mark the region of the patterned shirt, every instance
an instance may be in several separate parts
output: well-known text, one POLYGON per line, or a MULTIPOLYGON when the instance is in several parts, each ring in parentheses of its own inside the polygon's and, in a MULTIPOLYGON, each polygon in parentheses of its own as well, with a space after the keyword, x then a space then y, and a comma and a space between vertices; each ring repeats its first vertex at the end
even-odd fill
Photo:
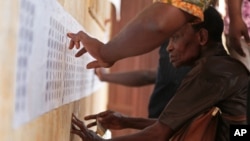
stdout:
POLYGON ((205 10, 210 4, 210 2, 213 0, 154 0, 160 2, 168 3, 178 8, 179 8, 184 11, 199 18, 202 22, 204 18, 203 14, 203 10, 204 12, 205 10))

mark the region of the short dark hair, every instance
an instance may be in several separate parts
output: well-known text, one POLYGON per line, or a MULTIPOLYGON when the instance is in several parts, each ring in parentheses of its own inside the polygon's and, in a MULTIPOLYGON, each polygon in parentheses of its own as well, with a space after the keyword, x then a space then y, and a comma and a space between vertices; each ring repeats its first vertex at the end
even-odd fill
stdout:
POLYGON ((204 28, 208 31, 209 39, 209 40, 217 42, 221 42, 222 40, 222 34, 224 26, 223 21, 223 20, 220 14, 214 7, 210 6, 204 11, 204 21, 200 23, 192 25, 194 29, 199 29, 204 28))

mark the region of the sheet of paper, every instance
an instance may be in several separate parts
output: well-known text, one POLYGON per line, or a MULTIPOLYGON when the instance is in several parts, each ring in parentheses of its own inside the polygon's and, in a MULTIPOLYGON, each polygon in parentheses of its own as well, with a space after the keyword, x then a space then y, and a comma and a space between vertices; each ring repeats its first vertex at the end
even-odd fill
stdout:
POLYGON ((69 51, 68 47, 69 43, 69 38, 67 38, 66 33, 71 32, 77 32, 84 29, 72 16, 68 14, 56 0, 19 0, 20 4, 20 10, 19 35, 17 47, 17 54, 15 94, 15 106, 13 124, 15 128, 29 121, 42 114, 62 105, 84 97, 89 95, 99 88, 102 85, 95 75, 93 70, 84 69, 87 63, 93 59, 88 53, 79 58, 75 58, 74 55, 78 51, 74 49, 69 51))

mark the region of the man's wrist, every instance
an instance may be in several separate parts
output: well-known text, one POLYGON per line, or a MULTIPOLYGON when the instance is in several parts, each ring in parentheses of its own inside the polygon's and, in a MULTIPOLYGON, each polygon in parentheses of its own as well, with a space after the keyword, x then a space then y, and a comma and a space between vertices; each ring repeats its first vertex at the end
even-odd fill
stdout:
POLYGON ((99 53, 100 53, 100 60, 101 60, 103 64, 102 67, 103 67, 107 68, 112 66, 113 65, 115 61, 112 61, 111 56, 110 57, 109 53, 105 53, 108 51, 105 49, 101 49, 99 53))

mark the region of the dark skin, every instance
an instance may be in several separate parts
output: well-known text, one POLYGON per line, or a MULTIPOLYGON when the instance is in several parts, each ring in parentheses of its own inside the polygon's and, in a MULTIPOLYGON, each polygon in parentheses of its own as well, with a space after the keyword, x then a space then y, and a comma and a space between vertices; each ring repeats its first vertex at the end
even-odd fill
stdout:
POLYGON ((156 122, 156 119, 137 118, 133 118, 123 115, 120 113, 108 110, 100 113, 87 116, 83 119, 88 120, 96 120, 93 122, 88 124, 87 127, 89 128, 97 125, 97 121, 96 123, 97 119, 101 125, 105 128, 108 129, 112 129, 119 130, 127 128, 140 129, 140 130, 152 125, 156 122))
MULTIPOLYGON (((110 67, 117 61, 124 58, 141 54, 146 53, 160 46, 165 40, 171 36, 186 23, 192 22, 197 18, 175 7, 168 4, 160 3, 154 3, 146 9, 133 20, 115 37, 111 41, 106 44, 100 42, 94 38, 90 37, 82 31, 78 32, 77 34, 69 33, 68 36, 71 40, 69 48, 72 49, 75 45, 79 51, 76 55, 77 58, 87 52, 91 54, 96 60, 88 64, 86 68, 110 67), (80 49, 80 41, 85 47, 80 49)), ((157 120, 155 123, 145 128, 139 132, 134 134, 129 135, 116 138, 109 139, 108 141, 152 141, 164 141, 170 139, 173 133, 173 131, 169 126, 164 124, 157 120)), ((79 135, 84 141, 102 141, 105 139, 102 139, 87 129, 82 121, 78 120, 74 115, 72 121, 72 126, 71 133, 79 135)), ((240 28, 234 27, 237 25, 232 23, 233 27, 231 34, 242 35, 240 28)), ((175 61, 180 58, 171 58, 175 61)), ((171 48, 170 51, 174 51, 175 48, 171 48)), ((205 33, 198 33, 203 36, 205 33)), ((231 6, 230 8, 231 10, 235 7, 231 6)), ((236 48, 240 48, 240 46, 235 46, 236 48)), ((190 50, 186 50, 187 53, 190 50)), ((244 38, 247 40, 247 37, 244 38)), ((235 15, 234 13, 231 15, 235 15)))
POLYGON ((97 141, 102 141, 103 139, 96 135, 96 133, 92 131, 87 129, 87 128, 82 121, 80 121, 73 113, 72 116, 72 120, 71 133, 76 134, 80 137, 85 141, 90 141, 90 140, 87 139, 91 139, 91 141, 97 141))
MULTIPOLYGON (((164 141, 170 139, 174 132, 171 127, 166 124, 163 124, 160 120, 156 120, 139 118, 128 118, 120 114, 116 114, 110 111, 102 113, 85 117, 85 119, 96 119, 106 128, 112 128, 117 129, 126 128, 130 128, 143 129, 137 133, 110 139, 107 139, 107 141, 153 141, 151 140, 158 141, 164 141)), ((192 28, 190 24, 188 24, 182 28, 176 33, 174 35, 170 40, 169 46, 167 47, 167 51, 169 51, 173 62, 174 66, 180 66, 183 64, 190 64, 195 61, 193 58, 198 58, 203 51, 205 52, 210 48, 205 45, 209 42, 207 39, 208 35, 204 28, 203 30, 196 31, 192 28)), ((103 141, 104 139, 99 138, 99 136, 93 134, 93 131, 88 130, 84 123, 78 119, 74 115, 72 118, 72 124, 73 128, 71 129, 71 133, 75 134, 81 137, 85 141, 103 141)), ((97 124, 94 122, 87 126, 93 126, 97 124)))
MULTIPOLYGON (((74 45, 79 51, 76 55, 76 57, 79 57, 88 51, 96 60, 87 64, 87 68, 111 67, 115 62, 121 59, 142 54, 149 52, 158 47, 168 38, 181 27, 185 24, 189 22, 194 22, 197 18, 171 5, 157 2, 152 4, 143 11, 136 17, 125 27, 111 40, 106 44, 101 43, 97 43, 95 38, 90 37, 82 31, 80 31, 76 34, 72 33, 68 33, 67 36, 71 39, 69 49, 73 49, 74 45), (84 46, 84 48, 80 48, 80 41, 84 46)), ((230 24, 230 29, 229 33, 230 39, 230 43, 236 51, 240 54, 244 56, 241 46, 239 42, 240 37, 243 36, 246 42, 248 43, 250 42, 249 35, 245 33, 247 32, 246 25, 242 19, 240 12, 241 0, 229 0, 228 2, 230 14, 232 21, 230 24)))
POLYGON ((248 34, 248 30, 246 25, 242 18, 241 10, 242 0, 228 0, 228 5, 230 21, 229 28, 229 35, 228 33, 229 40, 227 41, 229 46, 235 50, 238 53, 242 56, 245 56, 245 54, 242 49, 241 47, 240 40, 241 37, 244 37, 245 41, 249 44, 250 43, 250 39, 248 34))
POLYGON ((141 70, 126 72, 118 72, 110 73, 105 70, 105 68, 97 68, 95 71, 95 73, 101 81, 117 84, 123 85, 126 86, 134 87, 143 86, 156 83, 155 82, 156 76, 156 70, 141 70))
POLYGON ((71 38, 69 49, 76 47, 80 51, 75 55, 78 57, 87 52, 91 54, 96 60, 87 64, 87 68, 109 67, 113 65, 117 61, 124 58, 138 55, 143 54, 149 52, 158 47, 163 43, 175 32, 181 27, 188 22, 192 21, 197 18, 171 5, 157 2, 148 7, 143 11, 136 17, 120 32, 111 40, 106 44, 96 44, 96 42, 93 42, 94 38, 87 36, 82 30, 76 34, 68 33, 68 37, 71 38), (83 42, 84 48, 80 48, 80 42, 83 42), (168 20, 170 19, 176 19, 174 20, 168 20))
POLYGON ((124 141, 133 140, 140 141, 138 140, 147 141, 153 141, 151 140, 159 141, 163 141, 169 138, 170 138, 173 133, 173 132, 170 128, 163 124, 158 121, 156 121, 153 125, 149 126, 140 132, 133 134, 128 135, 110 139, 103 139, 101 138, 92 131, 87 129, 87 128, 81 120, 79 120, 73 113, 72 118, 72 124, 71 133, 75 134, 82 138, 83 141, 124 141), (155 131, 154 133, 151 131, 155 131))

